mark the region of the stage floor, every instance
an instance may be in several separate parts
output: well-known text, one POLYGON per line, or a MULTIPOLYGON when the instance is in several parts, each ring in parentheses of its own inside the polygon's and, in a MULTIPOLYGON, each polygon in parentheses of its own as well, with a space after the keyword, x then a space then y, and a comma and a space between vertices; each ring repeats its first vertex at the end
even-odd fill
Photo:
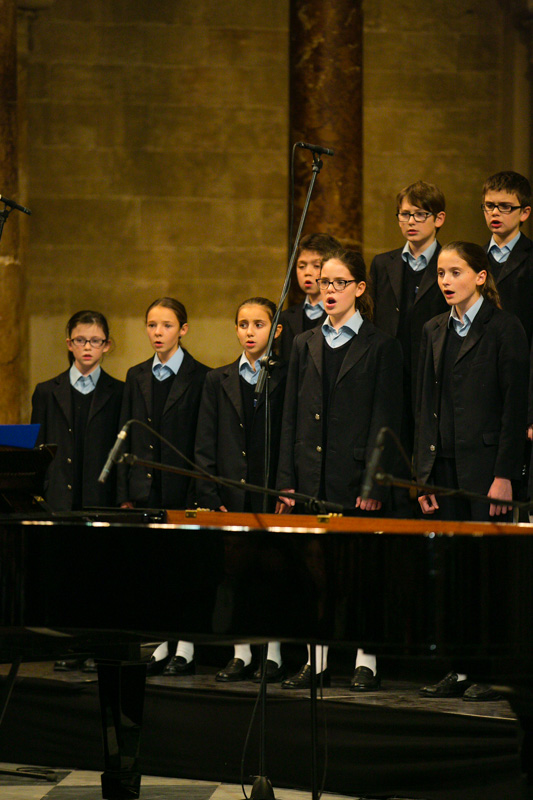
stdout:
MULTIPOLYGON (((349 692, 349 676, 333 676, 331 688, 325 688, 318 706, 319 774, 328 792, 353 798, 408 798, 412 800, 510 800, 521 797, 518 724, 506 700, 478 704, 457 699, 435 700, 419 697, 420 682, 384 679, 382 690, 362 695, 349 692)), ((245 757, 242 753, 258 688, 252 681, 225 684, 215 682, 216 666, 200 666, 196 676, 148 678, 141 748, 143 785, 148 787, 147 776, 155 775, 214 784, 212 800, 223 800, 214 790, 221 784, 235 784, 240 798, 241 760, 245 784, 258 770, 258 727, 255 721, 245 757)), ((0 733, 0 760, 93 771, 102 768, 100 725, 96 676, 79 672, 54 673, 53 663, 23 663, 0 733)), ((274 787, 276 796, 284 800, 288 790, 310 790, 310 704, 308 691, 288 691, 275 684, 268 686, 266 733, 266 772, 274 787)), ((76 800, 99 800, 101 794, 93 790, 76 795, 76 800)), ((16 794, 17 800, 38 800, 37 794, 16 794)), ((47 794, 54 800, 70 800, 73 795, 47 794)), ((140 800, 152 800, 152 795, 143 792, 140 800)), ((0 675, 7 673, 8 665, 0 665, 0 675)), ((0 800, 13 800, 3 795, 0 787, 0 800)), ((166 800, 167 795, 157 795, 157 800, 166 800)), ((224 800, 234 800, 230 793, 224 800)))

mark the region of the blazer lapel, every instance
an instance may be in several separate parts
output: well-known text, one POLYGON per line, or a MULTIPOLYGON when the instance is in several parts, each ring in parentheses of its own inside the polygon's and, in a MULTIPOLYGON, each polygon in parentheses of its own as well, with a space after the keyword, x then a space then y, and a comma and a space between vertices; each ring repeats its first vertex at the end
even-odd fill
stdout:
POLYGON ((449 317, 447 313, 444 318, 432 332, 431 338, 433 355, 434 371, 435 375, 439 376, 439 367, 443 349, 446 338, 447 329, 449 317))
POLYGON ((166 414, 171 407, 180 399, 188 387, 195 370, 195 362, 188 352, 184 350, 184 359, 174 379, 167 398, 164 409, 163 414, 166 414))
POLYGON ((336 384, 349 372, 362 357, 370 347, 370 338, 374 335, 374 331, 368 321, 364 321, 357 335, 353 337, 350 345, 347 351, 338 374, 336 384))
POLYGON ((104 407, 112 394, 110 377, 102 370, 97 384, 94 390, 88 418, 88 422, 104 407))
POLYGON ((403 265, 402 250, 397 251, 395 255, 391 257, 386 266, 389 279, 395 295, 397 306, 400 306, 402 290, 403 265))
POLYGON ((152 365, 152 360, 143 363, 142 367, 137 376, 137 381, 141 393, 144 399, 148 417, 152 415, 152 398, 151 385, 152 373, 151 369, 152 365))
POLYGON ((311 335, 307 342, 307 346, 311 357, 311 359, 314 364, 320 378, 322 377, 322 373, 323 343, 324 339, 321 328, 311 329, 311 335))
POLYGON ((528 256, 529 251, 531 248, 531 241, 521 233, 520 238, 502 266, 497 282, 498 284, 510 275, 513 271, 519 267, 528 256))
POLYGON ((474 348, 485 333, 485 324, 491 317, 495 308, 485 300, 478 312, 473 322, 471 327, 462 344, 456 360, 456 364, 470 352, 474 348))
POLYGON ((437 267, 438 257, 441 246, 437 243, 437 248, 425 270, 415 299, 415 305, 419 300, 437 281, 437 267))
POLYGON ((223 389, 234 407, 241 422, 243 422, 244 418, 240 385, 239 368, 239 363, 240 359, 237 360, 228 366, 226 374, 221 383, 223 389))
POLYGON ((59 375, 57 385, 53 392, 55 398, 70 427, 73 425, 73 417, 69 371, 67 371, 59 375))

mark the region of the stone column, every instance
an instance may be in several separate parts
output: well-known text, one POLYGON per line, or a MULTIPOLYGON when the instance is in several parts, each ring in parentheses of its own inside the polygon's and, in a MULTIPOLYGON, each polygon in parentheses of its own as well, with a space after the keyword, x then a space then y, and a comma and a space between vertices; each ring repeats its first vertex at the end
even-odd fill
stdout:
MULTIPOLYGON (((24 293, 24 283, 19 254, 19 239, 20 212, 14 210, 5 224, 0 245, 0 424, 20 422, 21 391, 23 386, 21 352, 22 345, 21 324, 24 317, 23 299, 24 293)), ((18 137, 17 114, 17 21, 15 0, 0 0, 0 93, 2 100, 0 104, 0 194, 18 201, 18 137)))
MULTIPOLYGON (((316 182, 304 232, 328 232, 342 239, 346 244, 360 249, 362 244, 362 21, 361 0, 290 0, 290 144, 301 141, 333 148, 336 155, 323 157, 324 166, 316 182)), ((295 176, 296 180, 295 198, 296 206, 294 233, 304 204, 311 171, 311 153, 298 149, 296 156, 295 176)))

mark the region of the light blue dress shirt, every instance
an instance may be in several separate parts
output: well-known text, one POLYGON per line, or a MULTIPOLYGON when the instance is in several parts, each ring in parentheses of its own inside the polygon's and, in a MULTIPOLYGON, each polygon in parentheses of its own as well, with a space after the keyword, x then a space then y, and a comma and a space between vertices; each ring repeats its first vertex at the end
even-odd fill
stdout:
POLYGON ((465 314, 464 312, 462 323, 458 316, 455 307, 452 308, 448 322, 449 327, 453 326, 455 331, 459 336, 464 337, 466 336, 484 300, 482 295, 465 314))
POLYGON ((328 316, 321 327, 325 339, 328 345, 333 348, 338 348, 345 344, 354 337, 358 333, 360 328, 363 323, 363 318, 357 309, 350 319, 337 331, 329 322, 330 318, 328 316))
POLYGON ((168 361, 164 364, 161 362, 157 353, 154 356, 152 367, 152 373, 157 380, 162 381, 168 378, 172 375, 177 375, 184 358, 184 354, 182 348, 178 346, 178 349, 168 361))
POLYGON ((437 248, 437 240, 435 239, 429 247, 425 251, 415 258, 410 250, 408 241, 406 243, 402 252, 402 259, 407 262, 413 271, 417 272, 425 269, 433 256, 437 248))
POLYGON ((83 394, 88 394, 95 390, 101 372, 101 368, 99 365, 92 372, 87 375, 83 375, 74 364, 72 364, 69 373, 70 384, 78 391, 83 394))

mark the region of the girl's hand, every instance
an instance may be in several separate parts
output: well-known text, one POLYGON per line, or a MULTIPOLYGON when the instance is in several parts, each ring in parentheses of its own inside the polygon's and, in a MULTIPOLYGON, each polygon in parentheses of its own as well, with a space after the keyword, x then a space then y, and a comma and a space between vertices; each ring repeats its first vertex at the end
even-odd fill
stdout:
POLYGON ((132 501, 126 501, 122 503, 121 502, 120 508, 125 509, 133 509, 134 507, 134 505, 132 501))
POLYGON ((421 509, 424 514, 434 514, 435 510, 439 508, 435 495, 431 494, 432 495, 423 495, 418 497, 418 499, 421 509))
POLYGON ((527 430, 527 437, 529 440, 533 440, 533 425, 530 425, 527 430))
MULTIPOLYGON (((276 504, 275 513, 278 514, 290 513, 295 505, 295 501, 293 499, 286 497, 279 497, 279 498, 276 504)), ((284 489, 283 492, 294 492, 294 489, 284 489)))
POLYGON ((226 512, 227 514, 227 508, 223 505, 221 505, 218 510, 221 512, 226 512))
POLYGON ((370 498, 363 500, 359 496, 356 501, 355 507, 359 508, 363 511, 376 511, 380 510, 382 506, 382 502, 378 500, 374 500, 370 498))
MULTIPOLYGON (((490 488, 487 496, 505 500, 512 500, 512 485, 510 480, 496 477, 493 482, 490 488)), ((491 503, 489 512, 490 516, 497 516, 505 514, 512 509, 512 506, 498 505, 491 503)))

